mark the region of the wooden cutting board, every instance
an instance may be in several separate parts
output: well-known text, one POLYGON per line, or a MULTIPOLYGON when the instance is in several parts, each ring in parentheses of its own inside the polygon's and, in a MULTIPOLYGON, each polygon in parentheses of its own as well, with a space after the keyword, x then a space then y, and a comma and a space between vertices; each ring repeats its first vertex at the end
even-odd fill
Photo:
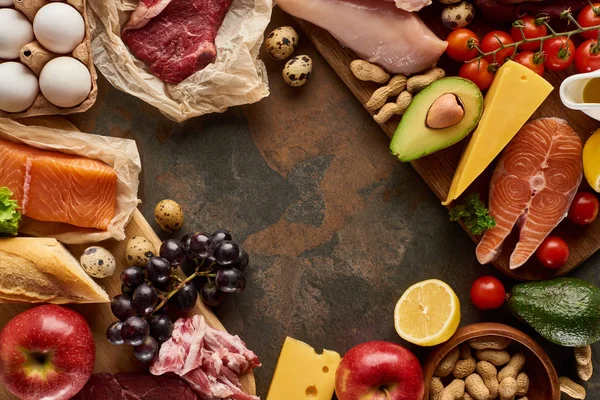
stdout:
MULTIPOLYGON (((111 313, 110 304, 77 305, 67 306, 82 314, 86 319, 92 330, 96 346, 95 373, 102 372, 113 373, 131 371, 148 373, 148 365, 138 362, 134 355, 130 346, 114 346, 108 342, 105 335, 107 327, 117 319, 111 313)), ((136 236, 142 236, 148 238, 158 250, 162 242, 138 209, 136 210, 131 221, 126 229, 127 239, 121 242, 113 240, 104 241, 99 244, 112 252, 117 262, 117 270, 112 277, 96 280, 105 289, 111 298, 121 293, 121 285, 119 275, 120 271, 127 266, 125 252, 127 240, 136 236)), ((39 125, 68 130, 76 130, 78 129, 65 119, 59 118, 40 117, 27 119, 19 122, 30 125, 39 125)), ((28 304, 0 304, 0 328, 4 326, 8 321, 19 313, 32 307, 28 304)), ((210 327, 225 331, 224 327, 210 309, 199 299, 195 307, 189 315, 202 314, 210 327)), ((245 393, 256 394, 254 374, 250 372, 242 376, 242 383, 245 393)), ((77 259, 88 246, 84 245, 67 246, 77 259)), ((0 399, 17 399, 4 389, 0 385, 0 399)))
MULTIPOLYGON (((551 270, 540 265, 534 257, 518 270, 510 270, 508 266, 509 257, 518 239, 515 231, 506 241, 501 257, 493 264, 508 277, 520 280, 542 280, 567 274, 600 248, 600 218, 589 226, 581 227, 565 221, 553 232, 567 241, 570 249, 570 256, 566 265, 559 269, 551 270)), ((371 95, 380 85, 369 82, 362 82, 354 77, 349 68, 350 62, 358 58, 354 52, 340 45, 338 41, 325 30, 305 21, 296 19, 304 33, 363 105, 368 101, 371 95)), ((449 148, 410 163, 440 200, 445 200, 455 171, 464 148, 469 139, 468 138, 449 148)), ((543 76, 556 88, 531 118, 548 117, 558 117, 567 120, 581 136, 584 141, 596 129, 600 127, 600 123, 577 111, 570 110, 563 106, 558 94, 558 88, 564 79, 575 72, 574 66, 565 71, 559 72, 548 72, 543 76)), ((449 32, 441 23, 441 7, 430 6, 420 14, 429 27, 441 38, 445 38, 449 32)), ((478 192, 486 199, 493 167, 493 163, 467 191, 478 192)), ((477 18, 469 27, 481 37, 486 33, 494 29, 508 30, 510 26, 496 26, 477 18)), ((460 64, 443 56, 438 65, 446 70, 448 76, 457 76, 460 64)), ((381 126, 388 137, 392 137, 401 118, 397 116, 381 126)), ((590 190, 585 181, 581 188, 590 190)), ((470 235, 474 241, 478 242, 479 238, 470 235)), ((517 89, 514 96, 518 96, 517 89)))

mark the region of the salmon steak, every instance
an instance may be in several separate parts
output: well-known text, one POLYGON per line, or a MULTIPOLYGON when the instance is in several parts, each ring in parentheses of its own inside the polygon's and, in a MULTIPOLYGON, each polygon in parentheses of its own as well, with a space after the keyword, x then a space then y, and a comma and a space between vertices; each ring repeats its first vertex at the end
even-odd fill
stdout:
POLYGON ((21 208, 21 214, 39 221, 65 223, 80 227, 107 230, 116 212, 116 195, 117 177, 115 172, 109 165, 97 160, 55 152, 36 149, 29 146, 0 140, 0 187, 8 187, 21 208))
POLYGON ((503 244, 515 225, 519 228, 519 240, 510 258, 509 265, 511 269, 519 268, 532 256, 543 241, 560 222, 566 217, 572 201, 582 180, 582 140, 566 121, 556 118, 541 118, 525 124, 501 155, 492 177, 489 195, 489 206, 490 214, 496 221, 496 226, 486 231, 476 250, 477 259, 482 264, 490 263, 498 258, 503 244))

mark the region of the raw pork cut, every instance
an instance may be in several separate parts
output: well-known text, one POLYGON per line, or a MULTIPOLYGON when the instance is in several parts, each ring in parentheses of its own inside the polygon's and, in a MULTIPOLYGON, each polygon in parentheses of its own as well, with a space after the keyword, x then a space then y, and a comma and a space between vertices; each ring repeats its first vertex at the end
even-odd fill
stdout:
POLYGON ((127 372, 114 375, 106 373, 93 374, 84 387, 72 400, 200 400, 195 393, 184 381, 176 377, 166 376, 155 376, 146 374, 131 373, 127 372))
POLYGON ((401 74, 414 74, 434 66, 447 47, 447 42, 440 40, 423 22, 416 13, 411 13, 401 10, 390 2, 367 0, 279 0, 278 5, 287 13, 315 24, 327 30, 343 44, 356 52, 361 58, 380 65, 389 72, 401 74))
POLYGON ((137 9, 131 14, 130 19, 122 33, 122 38, 134 55, 148 66, 151 72, 165 82, 177 84, 208 65, 216 58, 215 37, 233 0, 140 0, 137 9))
POLYGON ((490 214, 495 218, 497 225, 485 233, 475 252, 480 263, 485 264, 493 261, 499 256, 502 244, 516 223, 520 228, 519 242, 510 258, 509 268, 515 269, 523 265, 533 254, 542 242, 566 216, 571 203, 582 179, 582 143, 580 138, 565 120, 554 118, 541 118, 526 124, 503 152, 494 172, 491 183, 489 206, 490 214))
POLYGON ((239 337, 209 327, 202 316, 196 315, 191 318, 180 318, 174 325, 171 338, 162 344, 158 356, 151 365, 150 372, 155 375, 161 375, 167 373, 174 373, 180 376, 199 394, 201 399, 210 399, 257 400, 259 397, 247 395, 242 391, 239 376, 260 365, 258 358, 252 351, 248 350, 239 337))

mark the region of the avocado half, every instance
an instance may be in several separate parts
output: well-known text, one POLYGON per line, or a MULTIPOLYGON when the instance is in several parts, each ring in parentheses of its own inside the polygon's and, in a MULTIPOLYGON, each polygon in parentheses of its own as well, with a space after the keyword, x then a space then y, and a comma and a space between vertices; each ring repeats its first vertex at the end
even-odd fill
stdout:
POLYGON ((483 109, 483 95, 477 86, 469 80, 457 77, 447 77, 434 82, 416 95, 403 116, 399 125, 395 132, 390 145, 390 150, 400 161, 408 162, 448 147, 458 142, 470 133, 477 125, 482 115, 483 109), (449 127, 436 129, 428 127, 426 121, 431 105, 444 94, 454 94, 464 111, 464 115, 459 122, 449 127))

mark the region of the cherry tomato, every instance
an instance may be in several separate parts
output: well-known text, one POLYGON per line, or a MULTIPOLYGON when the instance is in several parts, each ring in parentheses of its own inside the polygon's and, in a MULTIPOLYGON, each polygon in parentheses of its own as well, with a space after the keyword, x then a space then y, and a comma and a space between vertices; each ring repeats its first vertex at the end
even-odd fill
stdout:
POLYGON ((473 304, 480 310, 487 310, 499 308, 504 304, 506 294, 505 289, 501 281, 494 277, 490 276, 485 276, 477 279, 472 285, 470 293, 473 304))
POLYGON ((565 37, 556 37, 545 40, 543 46, 543 50, 545 57, 544 65, 548 70, 555 71, 560 71, 566 69, 573 63, 575 56, 575 47, 573 41, 565 37))
POLYGON ((600 206, 600 202, 594 194, 587 192, 578 192, 575 196, 568 213, 568 218, 577 225, 587 225, 592 223, 597 218, 600 206))
POLYGON ((543 57, 539 56, 540 60, 536 59, 536 53, 528 51, 524 51, 526 52, 521 52, 517 54, 514 60, 519 63, 530 69, 542 77, 544 73, 544 66, 543 57))
MULTIPOLYGON (((480 47, 483 52, 486 53, 493 51, 501 47, 501 43, 505 45, 514 43, 513 39, 508 33, 501 31, 492 31, 485 35, 481 41, 480 47)), ((500 64, 504 63, 505 59, 512 56, 514 53, 514 47, 510 47, 500 50, 496 54, 496 62, 500 64)), ((494 59, 493 55, 490 55, 485 58, 489 63, 493 63, 494 59)))
POLYGON ((465 62, 474 59, 478 54, 478 50, 472 47, 468 48, 474 44, 476 45, 479 43, 479 39, 475 33, 468 29, 460 28, 462 29, 457 29, 450 33, 446 39, 448 45, 446 52, 449 57, 456 61, 465 62))
MULTIPOLYGON (((583 27, 587 27, 596 26, 600 25, 600 3, 593 3, 583 8, 580 12, 577 19, 578 23, 583 27)), ((591 30, 581 33, 582 36, 587 39, 598 39, 598 30, 591 30)))
POLYGON ((597 49, 597 40, 589 39, 580 44, 575 53, 575 64, 576 70, 580 73, 584 73, 594 71, 600 68, 600 48, 597 49))
POLYGON ((539 261, 547 268, 556 269, 562 267, 566 262, 569 256, 569 250, 568 246, 564 240, 558 237, 552 236, 548 236, 542 243, 536 251, 536 255, 539 261))
POLYGON ((488 88, 491 84, 494 78, 494 73, 490 72, 488 68, 490 64, 484 59, 479 59, 481 60, 476 60, 466 63, 460 68, 459 72, 459 76, 466 79, 470 80, 478 86, 480 90, 484 90, 488 88))
MULTIPOLYGON (((539 25, 536 22, 536 18, 529 16, 524 16, 514 24, 522 23, 521 30, 519 27, 513 26, 510 33, 512 38, 515 42, 523 40, 523 34, 526 39, 536 39, 547 35, 547 27, 543 23, 539 25)), ((535 51, 540 49, 540 40, 521 44, 517 47, 521 50, 535 51)))

